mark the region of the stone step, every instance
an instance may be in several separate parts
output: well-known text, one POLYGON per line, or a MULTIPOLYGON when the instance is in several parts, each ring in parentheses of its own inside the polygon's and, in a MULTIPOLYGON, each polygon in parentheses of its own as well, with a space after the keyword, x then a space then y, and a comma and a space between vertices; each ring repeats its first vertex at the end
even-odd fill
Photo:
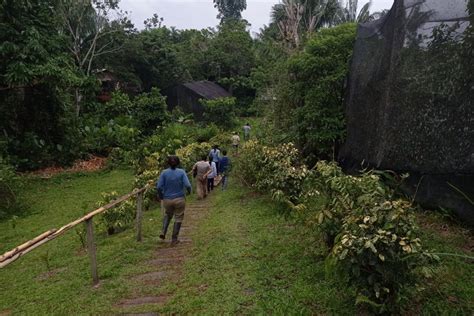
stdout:
POLYGON ((130 299, 126 299, 121 301, 118 305, 121 307, 135 306, 139 305, 152 304, 162 304, 166 302, 168 298, 168 296, 151 296, 147 297, 141 297, 130 299))

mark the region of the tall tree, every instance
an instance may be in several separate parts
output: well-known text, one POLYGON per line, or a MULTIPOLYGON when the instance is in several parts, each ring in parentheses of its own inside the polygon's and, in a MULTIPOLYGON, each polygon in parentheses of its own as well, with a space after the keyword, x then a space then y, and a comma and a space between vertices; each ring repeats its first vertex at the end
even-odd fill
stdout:
MULTIPOLYGON (((100 56, 117 52, 121 47, 117 44, 113 34, 123 31, 126 28, 130 28, 131 24, 124 14, 119 10, 118 6, 119 0, 60 0, 57 13, 63 22, 64 33, 68 35, 68 48, 74 59, 77 67, 78 73, 86 78, 91 75, 92 67, 96 59, 100 56)), ((75 95, 76 115, 79 116, 81 109, 82 92, 79 86, 75 90, 75 95)))
POLYGON ((246 29, 247 25, 246 21, 240 21, 230 20, 220 25, 217 33, 211 42, 208 53, 210 60, 210 70, 209 68, 210 79, 219 80, 223 78, 229 78, 249 75, 254 63, 253 42, 249 33, 246 29))
POLYGON ((296 48, 300 46, 301 42, 306 35, 310 34, 320 27, 334 24, 334 15, 340 8, 338 0, 283 0, 282 3, 276 4, 272 10, 272 23, 277 25, 280 34, 280 38, 288 44, 290 48, 296 48))
POLYGON ((218 9, 219 13, 217 17, 221 19, 221 21, 225 21, 231 19, 242 19, 241 13, 247 8, 246 0, 214 0, 214 7, 218 9))
POLYGON ((347 0, 344 7, 341 0, 341 5, 335 16, 335 21, 339 24, 353 22, 359 23, 363 23, 367 22, 371 20, 370 9, 373 0, 370 0, 359 9, 358 0, 347 0))
POLYGON ((74 62, 65 49, 65 35, 59 31, 61 23, 54 12, 57 8, 57 0, 30 1, 26 0, 5 0, 0 2, 0 146, 9 154, 20 169, 36 168, 48 163, 72 156, 72 152, 78 147, 74 139, 74 123, 69 114, 71 110, 68 89, 78 81, 74 67, 74 62))
POLYGON ((44 77, 51 73, 51 67, 64 62, 64 60, 59 60, 62 55, 62 44, 63 37, 57 32, 51 31, 57 29, 59 24, 53 13, 53 9, 56 5, 56 1, 52 0, 44 1, 22 1, 6 0, 0 2, 0 91, 20 87, 30 86, 43 81, 44 77))

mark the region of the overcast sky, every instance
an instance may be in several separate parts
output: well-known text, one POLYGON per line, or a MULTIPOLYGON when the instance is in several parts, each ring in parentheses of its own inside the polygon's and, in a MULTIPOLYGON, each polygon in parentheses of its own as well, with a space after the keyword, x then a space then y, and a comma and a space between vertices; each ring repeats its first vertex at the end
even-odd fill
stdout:
MULTIPOLYGON (((216 17, 217 11, 213 6, 213 0, 121 0, 120 7, 124 10, 128 11, 131 19, 137 28, 142 29, 144 20, 155 13, 164 18, 164 24, 169 27, 174 26, 179 29, 199 29, 216 26, 219 22, 216 17)), ((257 32, 265 24, 269 23, 271 7, 281 1, 275 0, 247 0, 247 10, 243 12, 243 17, 251 23, 251 32, 257 32)), ((371 12, 378 11, 384 9, 389 9, 393 3, 393 0, 373 0, 372 5, 371 12)), ((360 7, 368 1, 360 0, 360 7)))

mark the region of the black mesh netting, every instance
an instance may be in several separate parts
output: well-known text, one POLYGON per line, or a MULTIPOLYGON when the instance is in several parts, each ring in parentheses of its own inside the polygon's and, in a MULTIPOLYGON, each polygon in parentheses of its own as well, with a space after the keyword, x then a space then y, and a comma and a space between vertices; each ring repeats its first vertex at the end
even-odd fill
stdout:
POLYGON ((340 162, 348 169, 360 168, 364 164, 378 168, 399 171, 408 171, 411 175, 406 188, 423 204, 429 207, 441 207, 454 210, 462 218, 474 226, 474 109, 472 103, 474 92, 473 78, 474 74, 474 27, 473 20, 474 0, 396 0, 390 12, 383 19, 359 26, 349 79, 346 107, 347 127, 347 139, 339 155, 340 162))

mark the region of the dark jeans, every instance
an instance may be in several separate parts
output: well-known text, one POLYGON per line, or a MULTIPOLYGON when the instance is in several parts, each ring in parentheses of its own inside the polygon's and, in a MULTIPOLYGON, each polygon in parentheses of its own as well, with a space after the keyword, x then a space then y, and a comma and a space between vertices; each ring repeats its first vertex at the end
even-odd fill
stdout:
POLYGON ((214 178, 208 178, 207 181, 207 188, 208 192, 209 192, 214 189, 214 178))

